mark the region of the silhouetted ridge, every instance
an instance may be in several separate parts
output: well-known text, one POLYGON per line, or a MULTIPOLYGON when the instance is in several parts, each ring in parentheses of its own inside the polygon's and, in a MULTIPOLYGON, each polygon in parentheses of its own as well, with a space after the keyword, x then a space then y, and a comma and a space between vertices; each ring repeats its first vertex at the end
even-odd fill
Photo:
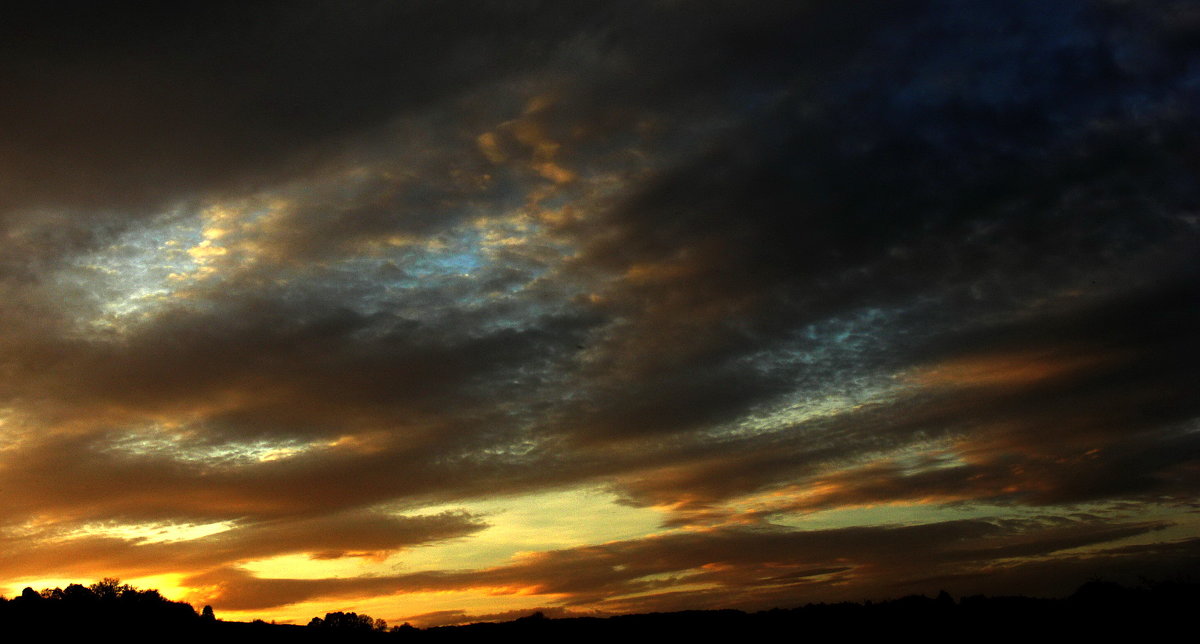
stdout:
POLYGON ((199 623, 199 617, 189 604, 167 600, 156 590, 140 590, 111 577, 88 586, 73 583, 65 588, 45 589, 39 592, 27 587, 18 597, 0 602, 0 620, 8 631, 33 633, 49 631, 58 632, 66 631, 185 632, 199 623))
POLYGON ((138 590, 111 578, 87 587, 78 584, 38 592, 28 587, 15 599, 0 599, 0 623, 5 624, 4 634, 40 638, 50 633, 71 635, 120 634, 127 642, 177 640, 228 643, 389 641, 446 642, 617 642, 627 639, 690 638, 706 641, 776 634, 814 641, 818 638, 894 637, 899 634, 919 636, 924 641, 1027 639, 1129 635, 1144 638, 1186 625, 1191 612, 1200 606, 1200 584, 1189 582, 1162 582, 1135 589, 1104 581, 1088 582, 1066 599, 970 596, 956 600, 943 590, 936 598, 916 595, 880 602, 817 604, 749 613, 736 610, 703 610, 596 617, 549 618, 540 612, 508 622, 470 624, 419 629, 406 624, 388 629, 385 621, 362 614, 338 612, 315 618, 306 626, 221 621, 207 609, 203 618, 189 605, 164 599, 156 590, 138 590))

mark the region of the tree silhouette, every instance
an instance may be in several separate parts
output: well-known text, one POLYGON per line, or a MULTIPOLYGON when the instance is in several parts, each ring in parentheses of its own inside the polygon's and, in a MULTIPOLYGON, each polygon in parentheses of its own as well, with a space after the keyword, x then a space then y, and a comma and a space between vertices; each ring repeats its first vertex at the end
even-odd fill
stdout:
POLYGON ((97 599, 95 593, 88 588, 80 584, 76 583, 67 586, 63 593, 63 598, 67 601, 78 602, 89 601, 93 601, 97 599))
POLYGON ((111 600, 118 599, 122 593, 135 590, 131 586, 121 584, 119 578, 106 577, 99 581, 92 584, 89 588, 100 600, 111 600))
POLYGON ((0 622, 8 628, 8 632, 32 632, 52 626, 60 633, 81 634, 85 632, 112 632, 148 634, 152 632, 185 631, 195 627, 199 617, 189 604, 167 600, 156 590, 139 590, 114 578, 106 578, 89 586, 71 584, 64 588, 48 588, 39 592, 27 587, 13 602, 0 602, 0 622))
POLYGON ((353 612, 334 612, 325 614, 324 619, 315 617, 308 623, 309 627, 342 631, 349 631, 366 632, 374 630, 386 630, 386 621, 381 619, 377 620, 365 614, 360 615, 353 612))

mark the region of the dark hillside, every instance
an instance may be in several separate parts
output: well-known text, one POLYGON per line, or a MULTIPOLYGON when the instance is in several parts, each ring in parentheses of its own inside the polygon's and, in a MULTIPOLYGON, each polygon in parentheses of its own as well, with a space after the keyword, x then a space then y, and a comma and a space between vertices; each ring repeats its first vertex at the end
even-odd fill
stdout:
POLYGON ((1187 625, 1200 603, 1200 584, 1171 582, 1134 589, 1101 581, 1089 582, 1065 599, 971 596, 956 600, 944 592, 937 597, 911 596, 884 602, 818 604, 750 613, 733 610, 690 611, 615 616, 549 619, 539 613, 512 621, 419 629, 406 625, 387 630, 383 621, 352 613, 330 613, 306 626, 229 622, 199 615, 190 605, 165 599, 156 590, 139 590, 110 579, 87 587, 74 583, 65 589, 27 590, 14 599, 0 599, 0 622, 7 640, 41 641, 51 635, 80 637, 113 636, 127 642, 200 641, 228 644, 239 642, 481 642, 622 642, 629 639, 728 641, 771 634, 802 639, 894 637, 901 634, 933 641, 1110 637, 1117 634, 1147 638, 1187 625))

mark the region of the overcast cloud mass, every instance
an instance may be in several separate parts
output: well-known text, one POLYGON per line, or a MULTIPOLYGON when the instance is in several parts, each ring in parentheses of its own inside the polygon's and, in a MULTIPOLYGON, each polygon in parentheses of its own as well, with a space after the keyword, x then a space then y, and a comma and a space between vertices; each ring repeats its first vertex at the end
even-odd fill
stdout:
POLYGON ((627 2, 32 3, 0 14, 0 592, 118 576, 235 617, 298 620, 340 609, 421 625, 548 611, 548 615, 728 607, 754 609, 933 592, 1065 594, 1087 579, 1163 579, 1200 572, 1200 262, 1200 4, 1186 0, 951 0, 734 2, 627 2))

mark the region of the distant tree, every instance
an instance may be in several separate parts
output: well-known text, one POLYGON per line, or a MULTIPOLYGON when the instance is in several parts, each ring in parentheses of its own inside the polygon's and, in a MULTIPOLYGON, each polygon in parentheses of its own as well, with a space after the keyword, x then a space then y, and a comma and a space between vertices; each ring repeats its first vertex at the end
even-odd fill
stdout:
POLYGON ((31 587, 25 587, 20 595, 20 599, 29 601, 42 599, 41 595, 31 587))
POLYGON ((119 579, 108 577, 92 584, 89 588, 97 597, 103 600, 113 600, 117 599, 124 593, 130 591, 137 591, 133 587, 121 584, 119 579))
POLYGON ((88 588, 78 583, 74 583, 67 586, 63 591, 64 599, 71 601, 88 601, 96 599, 95 593, 88 588))
POLYGON ((202 610, 201 617, 204 621, 208 621, 210 622, 215 621, 215 615, 211 605, 205 605, 202 610))
MULTIPOLYGON (((334 629, 344 631, 368 631, 375 630, 377 622, 367 614, 360 615, 352 612, 346 613, 340 612, 327 613, 323 619, 314 617, 307 625, 315 628, 334 629)), ((386 629, 386 622, 377 620, 384 623, 386 629)))
POLYGON ((374 630, 382 632, 387 630, 387 623, 384 619, 380 618, 374 620, 373 626, 374 630))

